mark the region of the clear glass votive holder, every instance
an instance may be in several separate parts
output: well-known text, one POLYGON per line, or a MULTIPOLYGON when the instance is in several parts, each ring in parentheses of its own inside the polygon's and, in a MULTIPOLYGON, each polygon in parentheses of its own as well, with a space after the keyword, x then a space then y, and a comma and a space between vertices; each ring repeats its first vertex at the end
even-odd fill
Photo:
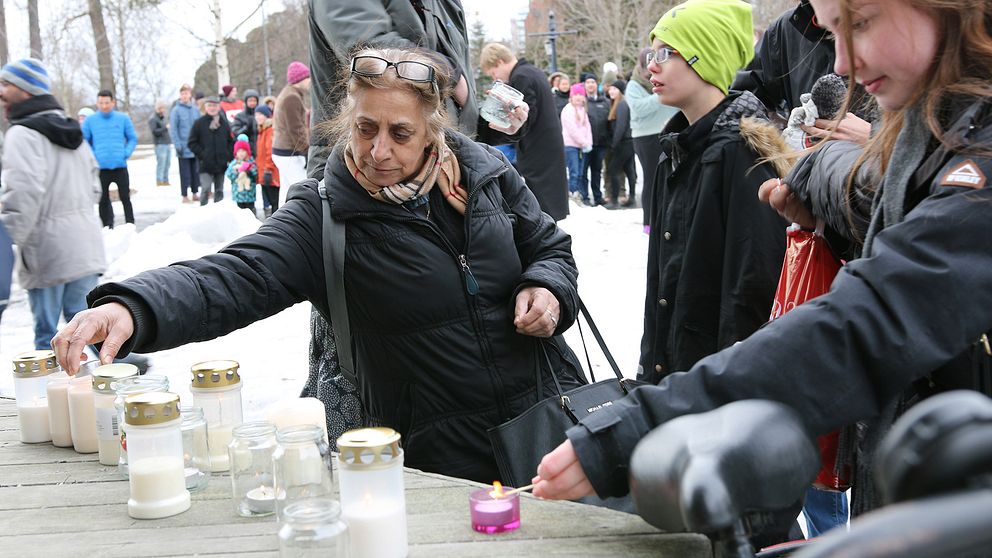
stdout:
POLYGON ((183 446, 184 472, 186 487, 191 493, 204 489, 208 485, 210 477, 210 461, 207 440, 207 426, 202 409, 198 407, 181 405, 179 409, 181 417, 181 429, 183 446))
MULTIPOLYGON (((247 422, 233 428, 233 439, 228 447, 233 504, 237 514, 246 517, 273 515, 275 507, 275 495, 273 469, 273 454, 276 447, 276 427, 270 422, 247 422)), ((210 427, 208 423, 208 440, 210 427)))
POLYGON ((341 509, 338 502, 327 498, 312 498, 293 502, 287 505, 283 512, 282 525, 278 533, 280 553, 280 558, 346 558, 350 556, 348 528, 341 518, 341 509))
POLYGON ((331 454, 322 426, 308 425, 299 425, 276 430, 277 446, 273 456, 274 485, 276 496, 276 515, 281 521, 284 508, 295 501, 310 498, 333 497, 331 454))
POLYGON ((496 534, 514 530, 520 527, 519 493, 507 496, 495 498, 490 494, 491 488, 485 488, 473 492, 470 496, 469 501, 472 528, 477 532, 489 534, 496 534))
POLYGON ((489 91, 480 108, 480 114, 486 120, 497 125, 505 128, 509 127, 512 123, 509 116, 512 111, 523 99, 523 93, 508 85, 500 81, 496 81, 489 91))

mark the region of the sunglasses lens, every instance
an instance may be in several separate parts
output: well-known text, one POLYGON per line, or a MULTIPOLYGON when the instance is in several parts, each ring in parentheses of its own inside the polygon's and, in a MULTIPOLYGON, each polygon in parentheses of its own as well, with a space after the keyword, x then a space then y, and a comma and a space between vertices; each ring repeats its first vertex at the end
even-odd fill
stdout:
POLYGON ((387 62, 382 59, 374 57, 358 57, 354 59, 353 66, 354 71, 361 74, 372 75, 380 75, 387 69, 387 62))
POLYGON ((424 64, 417 62, 407 61, 405 62, 400 62, 396 65, 398 74, 405 79, 416 81, 430 81, 431 75, 431 68, 424 64))

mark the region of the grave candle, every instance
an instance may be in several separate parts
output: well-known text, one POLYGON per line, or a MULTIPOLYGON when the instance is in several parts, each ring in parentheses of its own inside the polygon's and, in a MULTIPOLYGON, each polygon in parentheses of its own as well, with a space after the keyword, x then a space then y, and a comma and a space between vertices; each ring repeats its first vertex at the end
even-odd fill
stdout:
POLYGON ((95 403, 92 388, 92 378, 88 376, 77 376, 70 381, 68 392, 68 403, 70 414, 70 427, 73 446, 77 453, 97 453, 99 448, 96 425, 95 403))
POLYGON ((243 415, 241 393, 242 383, 238 372, 239 364, 232 360, 217 360, 194 364, 191 369, 192 377, 190 390, 193 397, 193 405, 202 408, 207 424, 208 445, 211 461, 210 466, 211 472, 223 472, 229 470, 228 446, 233 437, 232 429, 243 422, 243 415))
POLYGON ((50 429, 53 445, 60 447, 72 447, 68 398, 68 390, 71 378, 63 372, 52 374, 46 389, 47 393, 50 429))
POLYGON ((153 392, 126 396, 125 401, 125 420, 128 425, 129 489, 128 514, 135 519, 151 519, 171 516, 189 509, 191 502, 185 483, 182 442, 180 427, 179 396, 168 392, 153 392))
POLYGON ((17 413, 20 429, 20 442, 25 443, 38 443, 52 441, 46 388, 49 376, 58 369, 53 351, 32 351, 17 356, 13 362, 13 374, 17 413))

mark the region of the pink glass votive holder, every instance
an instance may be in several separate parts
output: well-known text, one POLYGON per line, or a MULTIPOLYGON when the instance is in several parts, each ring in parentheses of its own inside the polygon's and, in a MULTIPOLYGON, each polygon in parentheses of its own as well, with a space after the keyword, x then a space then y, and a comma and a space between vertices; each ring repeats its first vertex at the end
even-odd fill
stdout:
POLYGON ((475 531, 488 534, 495 534, 514 530, 520 526, 519 494, 513 494, 503 498, 493 499, 489 493, 491 489, 487 488, 475 491, 470 496, 470 510, 472 526, 475 531))

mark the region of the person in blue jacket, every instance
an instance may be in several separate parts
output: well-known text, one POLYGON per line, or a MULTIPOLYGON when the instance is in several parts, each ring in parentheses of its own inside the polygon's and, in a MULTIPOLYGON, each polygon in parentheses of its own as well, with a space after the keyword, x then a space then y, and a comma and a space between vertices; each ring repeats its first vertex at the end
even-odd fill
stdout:
POLYGON ((98 112, 88 117, 84 122, 82 128, 85 139, 90 145, 99 165, 102 193, 99 204, 99 212, 102 225, 112 229, 114 225, 114 213, 110 198, 109 188, 111 183, 116 183, 120 200, 123 205, 126 223, 135 223, 132 205, 130 199, 129 178, 127 163, 137 144, 137 136, 130 117, 115 110, 114 93, 108 90, 100 90, 97 96, 97 104, 98 112))

